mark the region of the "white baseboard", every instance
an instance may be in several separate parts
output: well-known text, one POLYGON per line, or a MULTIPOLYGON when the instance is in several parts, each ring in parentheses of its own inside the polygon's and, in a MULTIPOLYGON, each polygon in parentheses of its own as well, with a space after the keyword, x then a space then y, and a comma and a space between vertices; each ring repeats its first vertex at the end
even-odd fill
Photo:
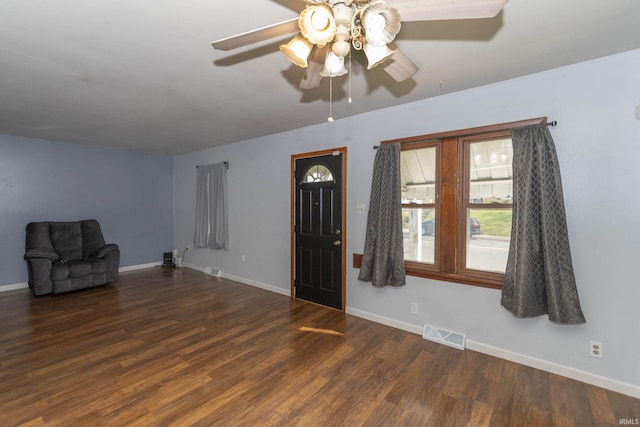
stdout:
POLYGON ((187 268, 202 272, 204 272, 205 267, 202 267, 195 265, 187 263, 184 263, 181 265, 185 268, 187 268))
POLYGON ((225 278, 255 287, 263 289, 286 296, 290 296, 290 289, 286 289, 267 284, 252 280, 236 276, 222 272, 221 277, 225 278))
POLYGON ((393 319, 368 312, 350 307, 346 307, 346 313, 358 317, 378 323, 393 327, 402 330, 420 335, 422 335, 422 327, 393 319))
POLYGON ((15 290, 29 288, 28 283, 24 282, 26 283, 20 283, 4 285, 0 285, 0 293, 15 290))
POLYGON ((122 267, 120 267, 118 271, 121 273, 126 272, 134 271, 142 269, 150 268, 155 267, 162 265, 162 262, 154 262, 152 263, 141 264, 122 267))
MULTIPOLYGON (((290 296, 290 290, 278 287, 260 282, 226 273, 223 270, 221 277, 255 287, 263 289, 286 296, 290 296)), ((183 267, 188 268, 199 271, 204 273, 205 267, 203 267, 187 263, 183 263, 183 267)))

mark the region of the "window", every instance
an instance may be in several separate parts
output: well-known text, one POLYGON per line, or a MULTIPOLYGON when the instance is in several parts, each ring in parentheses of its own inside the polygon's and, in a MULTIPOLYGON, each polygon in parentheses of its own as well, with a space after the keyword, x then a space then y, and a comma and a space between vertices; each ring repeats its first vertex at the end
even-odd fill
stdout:
POLYGON ((544 122, 542 118, 523 121, 391 141, 401 143, 402 210, 404 242, 404 255, 407 274, 417 276, 497 288, 502 284, 509 250, 511 229, 513 184, 511 128, 544 122))
POLYGON ((512 160, 513 154, 510 132, 502 134, 491 135, 479 140, 463 140, 465 155, 465 175, 464 214, 466 218, 464 265, 465 269, 505 274, 511 231, 513 180, 512 160))
POLYGON ((435 265, 436 207, 437 166, 438 146, 434 143, 424 143, 415 146, 410 150, 402 150, 401 155, 402 207, 402 215, 404 240, 403 244, 405 260, 415 261, 435 265))
POLYGON ((310 167, 306 173, 303 179, 302 183, 325 182, 333 182, 334 179, 329 169, 325 165, 317 164, 310 167))

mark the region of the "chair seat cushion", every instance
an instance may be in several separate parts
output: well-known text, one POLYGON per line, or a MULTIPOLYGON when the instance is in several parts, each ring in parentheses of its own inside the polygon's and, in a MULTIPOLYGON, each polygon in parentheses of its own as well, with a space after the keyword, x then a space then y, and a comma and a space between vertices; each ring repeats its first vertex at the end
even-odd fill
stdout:
POLYGON ((63 280, 67 278, 77 278, 87 276, 92 273, 92 262, 85 260, 75 260, 62 263, 61 262, 57 262, 52 265, 52 279, 55 281, 63 280))

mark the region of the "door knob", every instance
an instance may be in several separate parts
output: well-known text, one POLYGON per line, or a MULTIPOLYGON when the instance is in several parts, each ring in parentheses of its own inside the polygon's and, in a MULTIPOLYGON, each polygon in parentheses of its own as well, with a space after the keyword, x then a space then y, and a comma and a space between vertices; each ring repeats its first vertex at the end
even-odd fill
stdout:
POLYGON ((335 240, 333 243, 334 246, 341 246, 341 240, 335 240))
POLYGON ((334 233, 337 235, 340 235, 341 234, 341 230, 340 229, 336 229, 334 233))

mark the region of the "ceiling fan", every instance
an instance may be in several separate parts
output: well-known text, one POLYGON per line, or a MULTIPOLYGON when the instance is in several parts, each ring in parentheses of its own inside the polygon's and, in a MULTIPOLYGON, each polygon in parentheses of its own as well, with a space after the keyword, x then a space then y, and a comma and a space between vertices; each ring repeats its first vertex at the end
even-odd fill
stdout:
POLYGON ((304 0, 307 4, 300 16, 286 21, 212 42, 213 48, 226 51, 288 34, 297 33, 289 43, 281 45, 280 49, 294 64, 308 69, 300 85, 300 89, 311 89, 319 86, 323 77, 338 77, 348 72, 344 65, 344 59, 352 50, 364 50, 369 70, 385 62, 384 70, 395 80, 401 82, 413 76, 418 70, 417 66, 398 49, 393 49, 388 46, 395 38, 400 29, 401 21, 420 21, 489 18, 497 15, 508 0, 304 0))

